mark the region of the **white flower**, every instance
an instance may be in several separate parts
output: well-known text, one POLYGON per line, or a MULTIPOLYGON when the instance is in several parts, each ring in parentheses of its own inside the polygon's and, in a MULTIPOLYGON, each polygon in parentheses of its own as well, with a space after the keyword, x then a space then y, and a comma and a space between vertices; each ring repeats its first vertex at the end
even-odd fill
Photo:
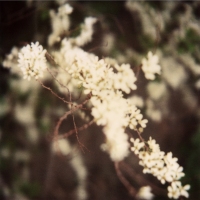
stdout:
POLYGON ((48 38, 48 42, 49 46, 51 46, 55 44, 56 42, 60 42, 61 38, 60 36, 64 33, 69 30, 70 24, 69 15, 72 13, 73 9, 69 4, 64 4, 66 5, 59 6, 57 14, 54 10, 50 10, 51 24, 52 28, 52 32, 49 36, 48 38))
POLYGON ((104 128, 106 137, 106 142, 104 145, 104 150, 106 150, 109 154, 112 160, 117 162, 123 160, 129 153, 128 147, 129 149, 128 137, 126 133, 124 133, 123 128, 116 128, 110 127, 106 127, 104 128))
POLYGON ((187 198, 189 197, 189 193, 186 191, 190 189, 190 185, 186 184, 188 185, 186 185, 182 187, 180 187, 180 192, 181 196, 183 196, 187 198))
POLYGON ((63 16, 68 15, 72 13, 73 9, 69 4, 67 4, 60 6, 58 9, 58 14, 59 16, 63 16))
POLYGON ((171 56, 166 56, 168 57, 162 57, 161 63, 162 65, 162 76, 166 83, 171 87, 176 90, 177 89, 182 85, 186 84, 187 79, 188 81, 189 75, 187 72, 187 71, 179 61, 177 61, 177 59, 171 56))
POLYGON ((132 151, 137 155, 138 155, 141 148, 144 147, 144 143, 140 142, 141 141, 137 138, 135 141, 132 137, 130 140, 133 144, 133 147, 131 147, 131 151, 132 151))
POLYGON ((187 198, 189 197, 188 191, 186 191, 190 189, 190 185, 188 185, 182 186, 180 181, 174 181, 176 182, 172 182, 170 186, 168 186, 168 197, 171 198, 177 199, 181 196, 183 196, 187 198))
POLYGON ((43 77, 43 71, 47 68, 45 55, 46 51, 47 50, 43 50, 43 48, 40 44, 39 46, 39 42, 34 43, 31 43, 31 45, 26 45, 28 46, 23 47, 19 53, 18 65, 22 72, 24 77, 24 79, 28 79, 29 80, 33 77, 36 79, 40 78, 38 77, 43 77))
POLYGON ((144 186, 140 188, 136 196, 138 199, 148 200, 152 200, 154 196, 151 192, 151 187, 149 186, 144 186))
POLYGON ((179 179, 184 176, 183 169, 177 162, 178 159, 172 157, 172 153, 170 152, 165 155, 165 153, 161 151, 159 146, 156 142, 155 140, 150 137, 148 141, 146 143, 138 141, 140 140, 138 139, 134 140, 132 137, 131 142, 133 143, 133 147, 131 147, 131 149, 139 158, 140 159, 139 164, 144 167, 143 172, 144 173, 150 173, 156 177, 163 184, 167 182, 171 183, 171 186, 168 187, 168 197, 177 199, 179 196, 183 196, 188 197, 189 195, 187 191, 190 187, 189 185, 182 187, 181 183, 179 179))
POLYGON ((135 95, 129 98, 129 100, 136 106, 140 108, 144 107, 144 100, 139 96, 135 95))
POLYGON ((163 82, 149 82, 147 88, 148 93, 150 98, 153 100, 158 101, 162 98, 166 98, 168 90, 167 92, 167 89, 166 84, 163 82))
POLYGON ((52 151, 55 153, 62 153, 64 155, 68 155, 70 153, 71 149, 71 147, 69 143, 66 139, 60 139, 58 140, 54 140, 52 144, 52 151))
POLYGON ((178 199, 180 195, 180 193, 179 189, 178 189, 181 183, 179 182, 172 182, 171 186, 168 186, 167 190, 168 188, 168 197, 171 198, 178 199))
POLYGON ((154 80, 155 78, 155 74, 160 74, 160 72, 161 68, 159 64, 158 66, 158 57, 157 55, 153 55, 152 51, 148 52, 147 59, 145 58, 142 59, 142 69, 145 75, 146 79, 154 80))
POLYGON ((87 17, 82 25, 81 33, 78 37, 74 38, 70 38, 71 43, 72 43, 78 46, 82 46, 86 44, 92 40, 93 29, 93 25, 97 20, 96 18, 92 17, 87 17))
POLYGON ((13 74, 16 74, 21 75, 21 71, 18 66, 18 61, 17 63, 18 58, 19 48, 15 47, 13 47, 10 53, 11 54, 6 55, 6 57, 4 61, 3 62, 3 67, 8 68, 10 69, 13 74))
POLYGON ((120 66, 117 64, 115 64, 114 67, 117 71, 119 73, 113 73, 113 87, 116 89, 120 89, 126 93, 130 93, 131 90, 135 90, 137 88, 135 84, 136 78, 134 73, 131 69, 129 64, 123 64, 120 66))

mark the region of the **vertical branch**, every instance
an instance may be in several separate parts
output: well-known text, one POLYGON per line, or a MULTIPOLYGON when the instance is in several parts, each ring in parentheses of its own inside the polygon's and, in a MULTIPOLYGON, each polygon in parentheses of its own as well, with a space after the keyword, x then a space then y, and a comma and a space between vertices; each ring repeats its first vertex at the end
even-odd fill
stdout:
POLYGON ((115 162, 115 169, 118 177, 123 184, 127 189, 128 190, 130 195, 135 198, 136 194, 136 190, 135 189, 130 183, 123 175, 119 167, 119 162, 115 162))
POLYGON ((157 186, 150 181, 149 181, 142 176, 138 173, 134 171, 134 170, 131 166, 126 163, 122 161, 121 164, 120 162, 122 168, 126 171, 128 175, 138 183, 138 184, 142 186, 143 185, 148 185, 152 188, 155 193, 161 195, 166 196, 166 191, 163 189, 157 186))
MULTIPOLYGON (((75 122, 75 118, 73 113, 73 109, 71 108, 71 113, 73 121, 74 127, 74 132, 76 133, 76 137, 79 144, 83 152, 84 152, 83 148, 87 149, 89 151, 87 147, 83 144, 82 143, 79 138, 78 134, 78 130, 75 122)), ((72 108, 73 105, 71 105, 72 108)))

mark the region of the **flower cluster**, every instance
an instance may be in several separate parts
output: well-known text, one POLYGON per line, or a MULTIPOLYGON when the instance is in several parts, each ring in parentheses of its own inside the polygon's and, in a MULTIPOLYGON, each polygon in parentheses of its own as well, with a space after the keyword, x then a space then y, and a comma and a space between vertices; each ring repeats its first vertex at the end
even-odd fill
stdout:
POLYGON ((22 72, 24 77, 24 79, 28 79, 29 80, 33 77, 36 79, 43 76, 43 72, 47 67, 45 54, 46 52, 40 44, 39 46, 39 42, 34 43, 31 43, 31 45, 26 45, 28 46, 23 47, 19 53, 18 65, 22 72))
POLYGON ((78 37, 72 38, 70 39, 72 43, 78 46, 82 46, 86 44, 92 40, 93 29, 93 25, 97 20, 96 18, 92 17, 88 17, 84 20, 84 24, 82 24, 81 28, 81 32, 79 36, 78 37))
POLYGON ((153 80, 155 79, 155 74, 160 74, 160 72, 161 68, 159 64, 158 66, 158 57, 157 55, 153 55, 152 51, 148 52, 147 59, 145 58, 142 59, 142 69, 145 74, 146 79, 153 80))
POLYGON ((170 152, 166 154, 162 151, 160 151, 160 148, 156 141, 150 137, 150 138, 146 143, 144 142, 140 142, 139 138, 135 139, 131 138, 131 142, 133 143, 133 147, 131 147, 131 151, 133 151, 138 156, 140 160, 139 164, 144 167, 143 172, 144 173, 149 173, 153 175, 158 178, 161 182, 163 184, 167 182, 172 184, 168 188, 168 197, 177 199, 179 196, 183 196, 188 197, 189 195, 187 191, 190 187, 189 185, 182 186, 180 181, 178 181, 180 178, 184 176, 183 169, 177 162, 178 159, 172 157, 172 153, 170 152))
POLYGON ((72 13, 73 9, 69 4, 65 4, 65 5, 60 6, 57 13, 53 10, 50 11, 50 15, 52 23, 52 33, 49 35, 48 42, 51 47, 54 43, 59 42, 60 42, 61 38, 60 36, 68 30, 70 26, 70 21, 68 15, 72 13))
MULTIPOLYGON (((119 64, 115 59, 107 58, 100 59, 99 57, 80 48, 92 40, 93 26, 98 20, 93 17, 89 17, 85 18, 84 23, 80 26, 81 32, 77 37, 61 39, 67 35, 70 25, 69 15, 72 13, 73 9, 68 3, 59 7, 58 12, 51 10, 50 14, 52 25, 52 32, 48 39, 48 44, 51 48, 57 42, 61 42, 61 48, 55 50, 52 54, 58 67, 56 70, 57 74, 53 77, 56 79, 59 86, 65 86, 63 90, 59 87, 60 91, 64 93, 65 88, 69 91, 73 91, 73 98, 78 90, 83 91, 84 95, 91 94, 90 100, 87 106, 89 107, 97 125, 103 126, 103 131, 105 135, 105 143, 101 145, 103 150, 108 152, 113 162, 118 162, 124 159, 129 153, 130 144, 128 141, 128 136, 125 131, 127 127, 140 133, 142 132, 148 122, 143 116, 137 107, 135 101, 125 98, 123 94, 130 94, 132 90, 136 90, 136 76, 131 68, 130 64, 119 64), (61 73, 64 71, 68 73, 61 73)), ((144 167, 143 172, 151 174, 158 178, 162 184, 169 183, 168 190, 168 197, 177 199, 181 196, 188 197, 189 185, 182 186, 180 179, 184 176, 183 169, 177 162, 178 158, 173 158, 171 152, 165 154, 160 148, 156 141, 151 138, 146 142, 131 138, 132 145, 131 150, 138 156, 140 160, 139 164, 144 167)), ((5 66, 12 66, 18 55, 18 69, 22 71, 24 79, 30 80, 32 77, 36 79, 43 76, 43 72, 47 67, 45 55, 47 51, 37 42, 22 48, 18 54, 18 49, 13 49, 12 53, 9 55, 4 63, 5 66)), ((148 88, 149 93, 151 98, 147 100, 147 110, 153 119, 159 121, 162 116, 160 110, 154 110, 153 100, 157 101, 166 94, 166 89, 165 85, 152 83, 148 88), (155 87, 157 92, 155 94, 155 87)), ((147 58, 143 58, 141 67, 146 78, 150 80, 155 80, 156 74, 160 74, 161 68, 158 62, 158 56, 153 54, 152 52, 148 52, 147 58)), ((84 185, 86 174, 84 167, 81 173, 80 166, 82 165, 81 159, 77 158, 70 162, 77 173, 80 183, 79 192, 80 199, 86 199, 87 196, 84 185)), ((59 144, 60 150, 64 155, 69 155, 71 147, 69 143, 63 139, 53 143, 52 148, 54 152, 58 151, 57 146, 59 144)), ((153 195, 150 187, 146 186, 141 188, 136 195, 137 198, 146 199, 152 199, 153 195)), ((183 76, 179 79, 174 79, 168 83, 175 88, 182 82, 186 80, 187 76, 183 76)), ((171 71, 164 67, 163 70, 166 76, 162 76, 166 79, 171 77, 171 71)), ((126 4, 131 10, 140 9, 140 7, 136 8, 137 3, 133 4, 126 4)), ((144 102, 136 98, 138 105, 142 106, 144 102)), ((177 70, 183 74, 182 70, 177 70)), ((83 116, 85 121, 87 117, 83 116)))
POLYGON ((135 75, 129 64, 125 64, 119 65, 116 60, 108 58, 100 59, 93 54, 84 51, 73 44, 71 39, 64 39, 62 42, 61 54, 53 53, 57 63, 63 67, 67 71, 71 78, 67 83, 74 83, 74 88, 80 87, 84 89, 84 93, 87 94, 91 93, 92 95, 90 102, 92 105, 91 112, 97 124, 104 126, 103 130, 106 136, 106 143, 102 146, 110 155, 112 160, 119 161, 129 154, 129 146, 127 134, 125 133, 125 129, 128 125, 131 129, 142 131, 142 129, 146 127, 147 120, 142 118, 143 116, 132 101, 124 98, 122 93, 129 93, 137 88, 135 84, 136 79, 135 75))
POLYGON ((6 56, 5 60, 3 61, 3 65, 5 68, 9 68, 10 69, 12 73, 17 74, 21 74, 21 72, 19 68, 18 69, 17 64, 19 49, 17 47, 13 47, 10 53, 7 55, 6 56))

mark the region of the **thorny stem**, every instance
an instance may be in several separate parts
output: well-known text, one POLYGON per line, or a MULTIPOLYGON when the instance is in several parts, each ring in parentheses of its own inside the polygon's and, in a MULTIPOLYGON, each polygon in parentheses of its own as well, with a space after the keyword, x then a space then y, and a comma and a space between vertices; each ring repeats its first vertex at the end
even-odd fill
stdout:
POLYGON ((130 195, 133 197, 137 196, 136 195, 136 191, 135 189, 123 175, 119 167, 119 162, 115 162, 114 165, 115 163, 115 169, 118 177, 123 184, 127 189, 128 190, 130 195))

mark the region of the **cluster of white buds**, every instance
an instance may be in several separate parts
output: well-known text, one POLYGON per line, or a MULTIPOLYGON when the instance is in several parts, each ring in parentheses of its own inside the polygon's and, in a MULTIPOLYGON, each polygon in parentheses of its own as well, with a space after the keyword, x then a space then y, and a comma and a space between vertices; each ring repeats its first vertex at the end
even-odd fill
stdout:
POLYGON ((162 151, 160 151, 160 148, 158 144, 156 144, 156 141, 150 137, 150 139, 146 142, 140 142, 139 138, 135 139, 131 138, 131 142, 133 143, 133 147, 131 147, 131 151, 133 151, 138 156, 140 160, 139 164, 144 167, 143 172, 144 173, 149 173, 153 175, 158 178, 161 182, 163 184, 167 182, 172 184, 168 187, 168 197, 176 199, 182 196, 188 197, 189 195, 187 191, 191 187, 188 185, 182 186, 180 181, 180 178, 184 176, 183 169, 177 162, 178 159, 172 157, 172 153, 170 152, 166 154, 162 151))
POLYGON ((34 43, 31 43, 31 45, 26 45, 28 46, 23 47, 19 53, 18 65, 21 70, 23 74, 24 79, 28 79, 29 80, 33 77, 36 79, 40 78, 38 77, 43 77, 43 72, 47 67, 45 54, 46 52, 40 44, 39 46, 39 42, 34 43))

